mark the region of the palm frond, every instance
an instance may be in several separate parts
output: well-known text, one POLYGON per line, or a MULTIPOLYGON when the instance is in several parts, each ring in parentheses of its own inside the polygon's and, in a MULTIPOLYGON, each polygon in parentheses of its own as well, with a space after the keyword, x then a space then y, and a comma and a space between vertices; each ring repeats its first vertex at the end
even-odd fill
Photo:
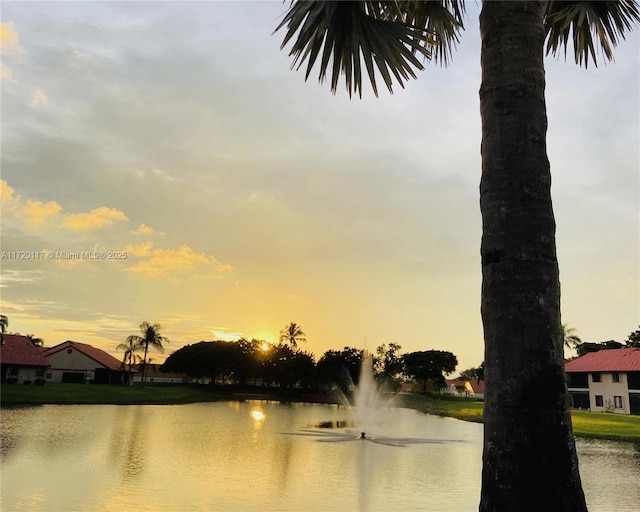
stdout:
POLYGON ((546 23, 547 53, 557 54, 560 48, 564 47, 565 60, 569 44, 569 39, 572 39, 575 60, 576 64, 588 66, 590 55, 593 62, 597 67, 596 47, 599 43, 600 51, 608 61, 613 60, 613 49, 629 30, 640 21, 640 13, 637 0, 599 1, 574 1, 551 1, 547 2, 545 22, 546 23))
POLYGON ((346 87, 350 97, 354 91, 362 96, 362 58, 374 93, 377 97, 376 69, 392 94, 394 82, 404 88, 404 82, 416 76, 414 69, 420 70, 424 68, 417 55, 446 64, 454 46, 458 41, 458 33, 463 27, 462 20, 463 12, 462 3, 457 0, 446 0, 427 2, 414 0, 378 1, 297 1, 293 2, 276 30, 287 27, 281 50, 296 36, 289 55, 294 57, 292 68, 300 69, 306 60, 305 81, 309 78, 316 61, 320 57, 319 81, 324 82, 329 72, 331 76, 331 92, 336 92, 340 76, 344 74, 346 87))

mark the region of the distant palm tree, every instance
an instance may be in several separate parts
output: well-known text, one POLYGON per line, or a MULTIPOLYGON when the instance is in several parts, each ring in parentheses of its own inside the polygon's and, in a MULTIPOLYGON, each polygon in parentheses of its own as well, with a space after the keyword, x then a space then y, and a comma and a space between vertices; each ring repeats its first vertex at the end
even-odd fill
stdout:
POLYGON ((299 325, 293 322, 292 322, 280 332, 280 343, 287 343, 293 348, 297 347, 298 342, 306 342, 305 334, 299 325))
POLYGON ((7 329, 9 324, 8 317, 4 315, 0 315, 0 344, 3 343, 4 339, 4 335, 7 329))
POLYGON ((157 323, 151 324, 145 321, 139 326, 143 336, 133 335, 128 337, 126 341, 126 345, 137 346, 139 350, 144 350, 144 354, 142 362, 143 371, 142 378, 142 384, 144 386, 147 366, 147 357, 149 346, 162 353, 164 352, 164 348, 163 343, 169 343, 168 339, 160 334, 162 328, 160 324, 157 323))
POLYGON ((569 349, 574 349, 582 343, 581 337, 577 336, 577 330, 574 328, 570 328, 566 323, 561 325, 564 343, 564 346, 569 349))
POLYGON ((137 344, 137 338, 141 338, 138 336, 128 336, 125 342, 121 343, 116 347, 116 351, 123 350, 124 352, 122 364, 123 368, 128 364, 128 374, 127 385, 133 385, 132 372, 133 364, 137 362, 141 358, 135 353, 143 348, 137 344))

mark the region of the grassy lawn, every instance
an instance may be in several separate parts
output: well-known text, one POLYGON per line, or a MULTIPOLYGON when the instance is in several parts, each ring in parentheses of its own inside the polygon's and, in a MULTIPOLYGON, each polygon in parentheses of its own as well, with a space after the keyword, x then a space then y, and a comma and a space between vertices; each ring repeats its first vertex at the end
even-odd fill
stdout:
POLYGON ((399 394, 398 403, 403 407, 414 409, 430 414, 452 417, 467 421, 476 422, 482 422, 483 412, 483 402, 479 400, 471 398, 465 398, 441 395, 399 394))
MULTIPOLYGON (((640 442, 640 415, 627 415, 608 413, 590 413, 586 411, 573 410, 571 411, 574 434, 579 437, 605 439, 635 442, 640 442)), ((406 394, 401 396, 404 407, 416 409, 427 413, 453 417, 467 421, 482 422, 483 408, 483 402, 478 400, 453 397, 439 397, 427 395, 406 394)))
POLYGON ((628 415, 608 413, 590 413, 586 411, 573 410, 572 413, 572 422, 575 435, 583 437, 606 439, 623 440, 635 442, 640 442, 640 416, 636 415, 628 415))
MULTIPOLYGON (((18 404, 169 404, 202 402, 238 398, 233 393, 222 393, 205 386, 167 385, 147 384, 144 388, 137 384, 133 387, 50 383, 43 386, 2 385, 0 389, 0 397, 2 405, 18 404)), ((640 442, 640 416, 600 413, 589 413, 585 411, 572 411, 573 428, 576 436, 593 438, 640 442)), ((398 406, 405 407, 436 415, 452 417, 467 421, 482 422, 483 402, 470 398, 462 398, 438 395, 399 394, 396 402, 398 406)), ((241 395, 248 398, 252 396, 251 392, 241 395)), ((293 396, 287 399, 297 400, 293 396)))

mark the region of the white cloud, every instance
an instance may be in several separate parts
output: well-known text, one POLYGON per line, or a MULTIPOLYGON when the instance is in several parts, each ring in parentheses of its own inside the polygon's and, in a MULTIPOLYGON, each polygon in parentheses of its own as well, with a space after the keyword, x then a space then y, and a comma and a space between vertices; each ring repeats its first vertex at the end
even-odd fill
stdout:
POLYGON ((86 231, 101 228, 110 225, 115 221, 128 221, 127 216, 121 211, 113 208, 103 207, 99 207, 88 213, 66 214, 63 224, 65 228, 76 231, 86 231))
POLYGON ((143 223, 138 226, 138 228, 132 233, 139 235, 149 235, 153 233, 154 233, 154 229, 148 226, 143 223))
POLYGON ((62 210, 62 208, 57 202, 53 201, 45 202, 28 200, 22 210, 22 214, 26 215, 28 219, 27 221, 30 226, 35 227, 41 227, 51 219, 56 218, 62 210))
POLYGON ((187 246, 182 246, 177 249, 168 249, 152 248, 151 241, 145 244, 125 247, 124 250, 127 254, 142 259, 126 269, 130 272, 140 273, 152 277, 163 277, 175 271, 186 270, 197 270, 208 276, 218 275, 234 270, 231 265, 221 263, 215 258, 202 252, 198 252, 187 246))

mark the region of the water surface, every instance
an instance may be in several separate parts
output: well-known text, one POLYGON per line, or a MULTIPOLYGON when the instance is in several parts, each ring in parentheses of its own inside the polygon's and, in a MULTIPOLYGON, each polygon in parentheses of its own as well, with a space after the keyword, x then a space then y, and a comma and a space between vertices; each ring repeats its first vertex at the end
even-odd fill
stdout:
MULTIPOLYGON (((141 511, 166 512, 191 511, 337 511, 388 512, 413 510, 451 512, 477 510, 480 489, 482 425, 426 415, 409 409, 382 410, 366 436, 381 439, 415 439, 424 441, 399 447, 357 440, 358 428, 348 428, 351 412, 349 408, 315 404, 285 404, 257 401, 155 406, 53 405, 2 410, 0 509, 9 512, 141 511), (333 430, 341 442, 326 442, 332 438, 299 434, 328 432, 321 425, 343 425, 333 430)), ((591 512, 636 511, 640 498, 640 489, 627 483, 640 481, 640 453, 629 443, 578 440, 582 478, 591 512)))

